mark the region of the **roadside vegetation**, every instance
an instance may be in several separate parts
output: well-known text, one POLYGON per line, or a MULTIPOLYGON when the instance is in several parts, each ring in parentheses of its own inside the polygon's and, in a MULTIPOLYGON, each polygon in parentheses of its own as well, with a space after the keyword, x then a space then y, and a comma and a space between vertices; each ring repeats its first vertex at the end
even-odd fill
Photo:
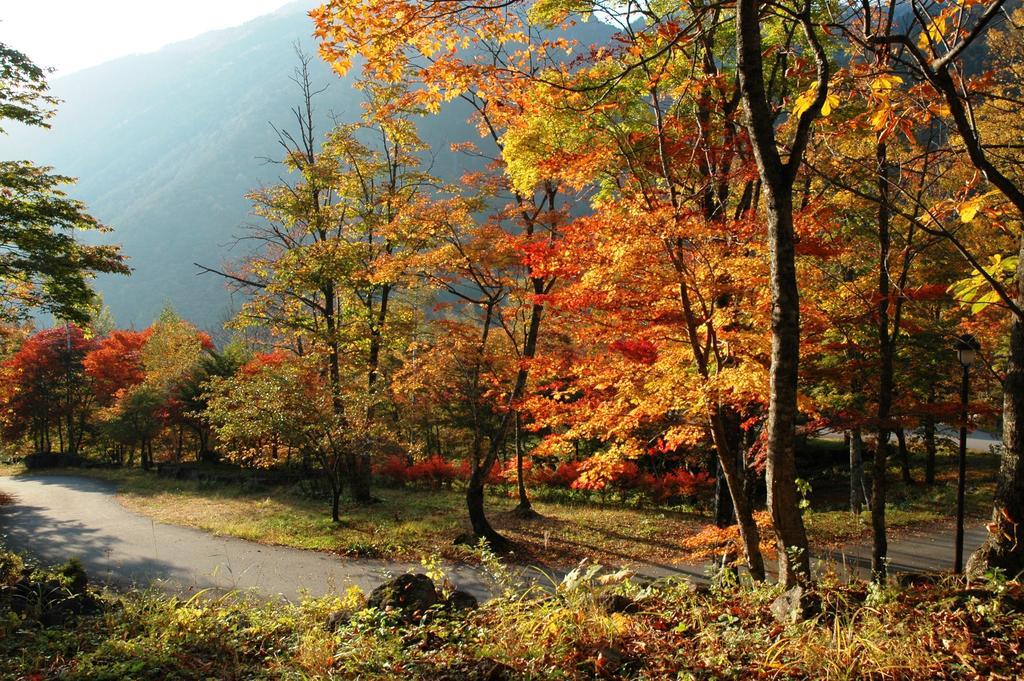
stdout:
MULTIPOLYGON (((502 595, 477 607, 453 610, 440 604, 420 611, 367 608, 367 595, 354 590, 342 595, 289 603, 273 603, 243 594, 198 594, 185 599, 152 592, 102 593, 92 590, 80 568, 72 564, 50 571, 27 568, 17 555, 0 551, 0 677, 12 679, 220 679, 406 679, 459 680, 788 678, 849 679, 1019 678, 1024 672, 1024 589, 995 576, 967 587, 951 579, 900 586, 840 585, 825 577, 795 611, 778 609, 779 587, 736 585, 728 581, 707 589, 673 583, 637 584, 625 574, 581 568, 547 589, 517 590, 491 556, 480 554, 502 595)), ((442 596, 452 589, 439 572, 427 570, 442 596)))

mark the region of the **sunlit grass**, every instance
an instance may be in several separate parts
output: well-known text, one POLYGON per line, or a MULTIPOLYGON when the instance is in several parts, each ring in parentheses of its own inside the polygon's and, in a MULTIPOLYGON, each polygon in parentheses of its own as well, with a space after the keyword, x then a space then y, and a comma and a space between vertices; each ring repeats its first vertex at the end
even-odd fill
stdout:
MULTIPOLYGON (((148 475, 120 472, 114 477, 120 484, 118 498, 127 508, 162 521, 256 541, 363 556, 415 559, 438 551, 452 558, 462 553, 452 542, 459 534, 469 531, 464 496, 460 489, 425 490, 381 488, 374 491, 381 503, 365 506, 344 503, 341 523, 331 523, 325 503, 279 489, 263 492, 246 492, 237 487, 214 487, 159 479, 148 475)), ((567 565, 585 556, 600 561, 628 562, 649 560, 684 561, 689 556, 677 547, 677 537, 691 532, 706 520, 698 514, 569 503, 535 502, 535 507, 542 517, 534 520, 521 520, 510 513, 516 502, 499 493, 488 497, 488 511, 495 526, 519 545, 524 558, 567 565)))
MULTIPOLYGON (((381 502, 367 506, 343 503, 341 523, 331 523, 327 500, 315 499, 286 486, 250 489, 238 484, 214 484, 179 481, 134 469, 70 469, 62 473, 97 477, 117 484, 119 501, 129 509, 164 522, 268 544, 335 552, 350 556, 411 560, 438 553, 450 559, 464 558, 464 549, 455 546, 454 539, 469 530, 463 489, 374 488, 381 502)), ((700 562, 720 556, 736 529, 724 532, 711 526, 708 514, 697 508, 647 508, 624 505, 611 498, 606 503, 586 502, 569 495, 537 494, 533 505, 542 517, 524 521, 511 513, 516 503, 505 488, 494 488, 487 497, 488 515, 495 527, 518 545, 517 560, 565 567, 585 558, 604 564, 650 563, 667 565, 700 562)), ((892 468, 886 516, 889 529, 896 536, 905 530, 949 524, 955 503, 955 473, 949 456, 942 458, 936 486, 902 484, 897 468, 892 468)), ((843 471, 838 469, 814 482, 805 521, 814 550, 831 549, 870 539, 870 519, 866 510, 858 517, 845 510, 843 471)), ((973 454, 969 465, 968 510, 975 518, 985 517, 991 504, 995 457, 973 454)), ((766 551, 771 553, 772 535, 766 525, 762 536, 766 551)), ((12 465, 9 474, 24 472, 20 465, 12 465)), ((920 478, 920 462, 915 460, 915 474, 920 478)))

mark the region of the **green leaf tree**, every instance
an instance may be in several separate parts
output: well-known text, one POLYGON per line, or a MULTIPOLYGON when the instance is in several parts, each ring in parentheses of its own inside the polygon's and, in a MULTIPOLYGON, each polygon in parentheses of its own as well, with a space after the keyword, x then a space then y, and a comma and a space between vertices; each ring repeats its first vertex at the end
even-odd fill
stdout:
MULTIPOLYGON (((75 233, 81 231, 106 232, 107 228, 87 213, 83 203, 68 197, 63 189, 75 181, 26 160, 0 160, 0 319, 11 320, 25 317, 32 310, 40 310, 65 320, 86 324, 91 316, 94 294, 88 282, 97 273, 130 273, 118 248, 110 245, 89 246, 77 242, 75 233)), ((57 101, 47 93, 46 72, 20 52, 0 42, 0 133, 4 132, 3 123, 8 120, 30 126, 47 127, 57 101)))

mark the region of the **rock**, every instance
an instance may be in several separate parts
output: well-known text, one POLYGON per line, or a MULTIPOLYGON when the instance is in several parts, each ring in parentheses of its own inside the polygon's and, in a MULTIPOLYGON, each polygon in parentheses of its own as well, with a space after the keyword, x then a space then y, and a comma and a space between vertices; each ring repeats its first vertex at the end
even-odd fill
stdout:
POLYGON ((465 591, 460 590, 456 590, 449 595, 444 604, 446 609, 450 611, 466 611, 476 609, 479 605, 478 600, 475 596, 465 591))
POLYGON ((618 594, 606 594, 599 597, 598 604, 609 614, 615 613, 632 614, 639 612, 640 608, 638 604, 632 599, 624 595, 618 594))
POLYGON ((617 649, 610 647, 604 647, 597 650, 594 662, 595 666, 595 670, 600 677, 607 678, 619 678, 618 672, 622 668, 625 661, 625 656, 617 649))
POLYGON ((439 602, 439 598, 433 581, 424 574, 404 574, 381 585, 374 589, 367 602, 368 607, 384 610, 400 610, 406 618, 411 620, 439 602))
POLYGON ((350 617, 349 613, 339 610, 329 614, 324 624, 325 629, 330 632, 334 632, 348 621, 350 617))
POLYGON ((777 621, 784 624, 800 622, 815 616, 821 612, 821 600, 819 596, 810 592, 801 586, 795 586, 784 593, 775 600, 770 607, 772 614, 777 621))

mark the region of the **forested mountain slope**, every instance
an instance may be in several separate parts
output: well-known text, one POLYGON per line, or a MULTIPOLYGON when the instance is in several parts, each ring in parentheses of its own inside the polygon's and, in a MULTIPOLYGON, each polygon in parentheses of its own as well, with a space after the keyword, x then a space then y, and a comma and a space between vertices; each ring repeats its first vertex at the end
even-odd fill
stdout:
MULTIPOLYGON (((64 101, 51 130, 12 129, 10 136, 0 138, 0 158, 30 158, 80 180, 71 193, 87 202, 91 212, 116 230, 102 238, 121 243, 135 271, 132 277, 106 277, 97 284, 120 325, 147 325, 168 301, 184 316, 205 327, 217 327, 230 315, 231 300, 221 281, 210 275, 198 276, 194 262, 214 265, 243 253, 240 247, 229 249, 250 215, 246 191, 276 178, 282 169, 264 160, 281 156, 271 124, 287 127, 299 91, 289 79, 297 63, 295 45, 313 55, 316 49, 305 1, 237 27, 208 33, 150 54, 127 57, 51 81, 54 93, 64 101)), ((424 120, 423 135, 434 151, 433 171, 449 178, 457 177, 463 158, 446 152, 452 143, 472 135, 465 123, 466 110, 454 106, 446 115, 424 120)), ((330 86, 318 101, 321 132, 327 132, 331 120, 352 121, 359 115, 362 95, 352 88, 353 75, 340 79, 317 58, 312 65, 316 82, 330 86)))

